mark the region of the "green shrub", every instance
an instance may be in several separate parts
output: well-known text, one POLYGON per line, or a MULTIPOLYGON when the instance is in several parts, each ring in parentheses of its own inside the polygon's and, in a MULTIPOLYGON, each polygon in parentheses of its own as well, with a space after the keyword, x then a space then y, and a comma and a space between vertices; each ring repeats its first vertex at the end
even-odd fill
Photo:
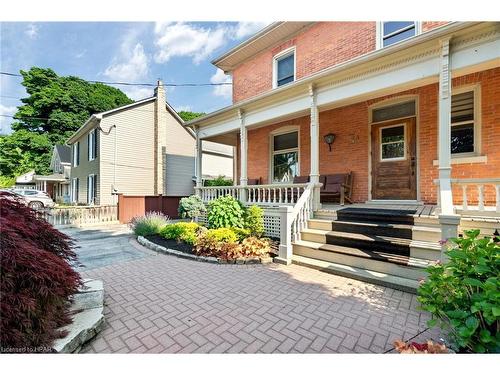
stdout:
POLYGON ((233 230, 237 237, 237 241, 240 242, 251 235, 251 233, 249 229, 243 228, 230 228, 233 230))
POLYGON ((234 243, 238 241, 238 238, 236 234, 232 228, 218 228, 216 229, 211 229, 207 230, 204 234, 204 237, 217 242, 234 243))
POLYGON ((211 180, 205 180, 204 182, 204 186, 232 186, 233 184, 233 180, 231 179, 226 179, 225 176, 221 175, 216 178, 211 180))
POLYGON ((202 201, 200 197, 196 195, 190 195, 192 196, 182 198, 179 203, 178 212, 181 218, 188 218, 192 220, 196 217, 204 213, 206 210, 205 206, 202 201))
POLYGON ((163 227, 169 223, 169 217, 159 212, 149 212, 142 216, 135 217, 130 221, 129 225, 136 236, 145 236, 158 234, 163 227))
POLYGON ((448 263, 435 265, 428 268, 429 278, 418 288, 418 300, 421 304, 423 309, 432 313, 432 319, 427 323, 431 327, 440 322, 442 328, 446 328, 449 332, 459 350, 481 353, 488 352, 500 352, 500 283, 499 279, 500 271, 500 246, 489 238, 478 238, 479 230, 465 231, 465 238, 455 238, 450 240, 456 245, 450 247, 445 253, 449 259, 448 263))
POLYGON ((258 237, 262 236, 264 232, 264 228, 263 209, 256 205, 252 205, 246 210, 245 217, 245 228, 248 229, 251 235, 258 237))
POLYGON ((240 228, 244 228, 244 218, 245 210, 243 205, 238 200, 231 196, 227 195, 219 198, 210 202, 208 206, 208 212, 207 216, 208 226, 211 228, 221 228, 225 227, 240 228))
POLYGON ((160 231, 160 236, 166 239, 173 239, 178 241, 182 241, 188 244, 192 245, 196 242, 199 225, 193 222, 180 222, 167 225, 160 231))

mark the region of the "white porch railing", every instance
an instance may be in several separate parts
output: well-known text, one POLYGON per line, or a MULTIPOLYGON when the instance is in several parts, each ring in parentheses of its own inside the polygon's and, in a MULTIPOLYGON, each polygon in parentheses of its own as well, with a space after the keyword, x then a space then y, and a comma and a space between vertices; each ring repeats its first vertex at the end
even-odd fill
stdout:
POLYGON ((117 205, 106 205, 104 206, 80 206, 57 208, 53 208, 46 211, 40 211, 40 214, 46 221, 55 226, 72 225, 81 225, 114 222, 118 220, 117 213, 117 205))
POLYGON ((197 193, 205 204, 222 196, 230 195, 239 200, 243 200, 244 193, 246 192, 246 204, 255 204, 265 206, 270 206, 293 205, 297 203, 308 184, 270 184, 266 185, 231 186, 207 187, 195 187, 197 193))
MULTIPOLYGON (((462 178, 458 179, 450 179, 452 187, 460 187, 462 191, 462 205, 455 205, 455 210, 459 213, 466 213, 484 215, 500 215, 500 178, 462 178), (495 202, 492 204, 488 204, 485 194, 485 186, 492 186, 494 189, 495 202), (472 204, 471 200, 476 203, 472 204)), ((439 180, 435 180, 438 187, 438 206, 440 206, 439 197, 439 180)))

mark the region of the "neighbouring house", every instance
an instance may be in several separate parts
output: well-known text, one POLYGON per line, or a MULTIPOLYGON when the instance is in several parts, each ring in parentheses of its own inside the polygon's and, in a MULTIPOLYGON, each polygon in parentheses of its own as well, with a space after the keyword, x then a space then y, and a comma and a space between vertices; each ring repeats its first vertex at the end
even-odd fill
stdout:
POLYGON ((36 171, 32 170, 21 175, 16 177, 14 188, 21 189, 36 189, 36 186, 34 180, 35 172, 36 171))
MULTIPOLYGON (((71 201, 77 204, 100 205, 112 205, 117 203, 119 194, 131 196, 162 196, 178 198, 192 194, 195 180, 195 136, 193 131, 183 126, 183 121, 176 112, 166 101, 164 86, 160 80, 153 96, 121 107, 93 115, 68 139, 67 144, 71 146, 71 201)), ((231 179, 233 175, 233 146, 204 143, 203 160, 206 164, 204 168, 206 178, 216 175, 225 175, 231 179)))
MULTIPOLYGON (((196 133, 198 142, 213 141, 237 147, 236 180, 240 183, 230 192, 246 203, 260 204, 266 208, 266 231, 281 239, 279 261, 304 263, 327 262, 329 268, 357 277, 381 279, 390 276, 414 281, 428 262, 440 258, 442 249, 437 240, 452 237, 465 228, 481 227, 485 234, 493 234, 500 224, 500 23, 494 22, 275 22, 213 61, 214 65, 232 76, 233 104, 187 123, 196 133), (335 202, 337 198, 353 203, 342 206, 335 202)), ((198 178, 196 190, 206 202, 226 192, 221 189, 204 188, 198 178)))
POLYGON ((37 190, 45 191, 56 203, 69 203, 70 199, 70 188, 69 190, 71 167, 71 150, 69 146, 65 145, 55 145, 51 157, 50 168, 53 173, 49 175, 33 175, 33 181, 37 190))

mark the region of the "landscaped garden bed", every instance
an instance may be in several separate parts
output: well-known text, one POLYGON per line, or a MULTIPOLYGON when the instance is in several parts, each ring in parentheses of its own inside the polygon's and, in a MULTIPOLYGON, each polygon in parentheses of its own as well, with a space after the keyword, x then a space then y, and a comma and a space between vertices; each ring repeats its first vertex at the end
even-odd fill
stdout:
POLYGON ((262 237, 264 230, 262 209, 257 206, 245 207, 242 203, 230 196, 222 197, 213 201, 206 207, 196 195, 181 200, 179 207, 179 214, 184 218, 192 219, 207 211, 207 226, 200 225, 192 221, 171 223, 167 217, 159 213, 149 213, 142 217, 134 218, 130 224, 140 243, 154 250, 182 257, 212 262, 234 264, 246 264, 269 263, 277 253, 278 243, 271 239, 262 237))

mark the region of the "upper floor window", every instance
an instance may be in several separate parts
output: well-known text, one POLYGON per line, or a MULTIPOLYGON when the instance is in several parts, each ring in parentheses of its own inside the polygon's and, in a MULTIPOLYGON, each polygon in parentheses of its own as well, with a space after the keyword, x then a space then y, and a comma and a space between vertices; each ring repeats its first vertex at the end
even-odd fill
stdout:
POLYGON ((273 143, 272 156, 272 182, 289 182, 293 181, 293 177, 299 175, 299 154, 298 135, 298 131, 293 131, 293 132, 278 134, 273 136, 272 145, 273 143))
POLYGON ((458 154, 479 152, 479 140, 480 136, 478 107, 476 98, 478 90, 474 89, 470 89, 452 95, 451 104, 451 154, 458 154))
POLYGON ((418 35, 420 32, 420 26, 418 22, 410 21, 393 21, 391 22, 381 22, 379 26, 379 35, 378 40, 379 48, 388 46, 409 38, 418 35))
POLYGON ((79 165, 80 147, 80 142, 77 142, 73 144, 73 167, 77 167, 79 165))
POLYGON ((88 159, 89 161, 94 160, 97 156, 97 136, 98 134, 97 129, 93 129, 95 130, 90 131, 87 136, 88 140, 88 159))
POLYGON ((278 87, 294 81, 295 79, 295 48, 291 48, 284 51, 274 57, 274 69, 273 67, 274 75, 273 86, 278 87))

